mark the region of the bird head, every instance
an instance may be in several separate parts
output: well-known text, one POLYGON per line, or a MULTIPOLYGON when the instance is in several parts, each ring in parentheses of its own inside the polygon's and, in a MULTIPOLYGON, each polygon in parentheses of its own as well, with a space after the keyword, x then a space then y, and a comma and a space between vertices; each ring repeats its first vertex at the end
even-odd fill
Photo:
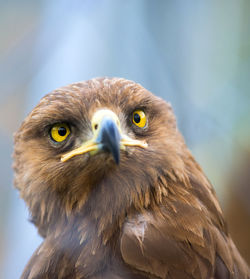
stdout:
POLYGON ((66 218, 75 212, 80 212, 87 208, 91 214, 97 218, 105 211, 112 219, 116 212, 130 208, 144 208, 150 206, 150 202, 159 202, 166 191, 161 181, 167 177, 184 176, 184 164, 182 156, 182 150, 185 146, 176 126, 175 118, 170 105, 161 99, 155 96, 140 85, 131 81, 115 78, 100 78, 83 82, 75 83, 56 90, 42 98, 40 102, 25 119, 15 137, 14 163, 15 177, 15 185, 20 190, 21 196, 27 203, 31 212, 32 218, 36 225, 46 229, 50 223, 55 223, 63 217, 66 218), (156 190, 154 185, 158 185, 156 190))

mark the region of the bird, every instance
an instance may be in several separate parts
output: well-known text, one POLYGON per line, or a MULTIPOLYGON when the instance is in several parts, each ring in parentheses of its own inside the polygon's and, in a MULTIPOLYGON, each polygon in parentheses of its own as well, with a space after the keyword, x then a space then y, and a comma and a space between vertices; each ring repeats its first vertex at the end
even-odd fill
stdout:
POLYGON ((59 88, 44 96, 22 123, 14 138, 13 166, 14 170, 14 184, 29 209, 31 222, 36 226, 44 240, 31 257, 22 274, 21 279, 40 279, 45 278, 74 279, 144 279, 201 279, 250 278, 249 268, 241 256, 229 234, 224 217, 213 187, 192 155, 177 127, 176 119, 171 105, 135 82, 121 78, 103 77, 75 83, 59 88))

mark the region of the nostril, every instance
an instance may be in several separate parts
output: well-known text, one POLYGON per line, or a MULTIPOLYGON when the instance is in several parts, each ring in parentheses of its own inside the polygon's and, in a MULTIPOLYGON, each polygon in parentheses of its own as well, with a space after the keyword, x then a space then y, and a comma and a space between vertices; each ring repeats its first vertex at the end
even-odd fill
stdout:
POLYGON ((98 124, 95 124, 94 127, 95 130, 97 130, 98 126, 98 124))

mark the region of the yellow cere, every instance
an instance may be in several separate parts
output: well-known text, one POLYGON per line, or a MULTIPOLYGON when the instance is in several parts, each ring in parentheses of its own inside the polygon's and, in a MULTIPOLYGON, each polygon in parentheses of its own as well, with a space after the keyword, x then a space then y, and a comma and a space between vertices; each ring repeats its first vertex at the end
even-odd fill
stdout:
POLYGON ((70 130, 69 126, 65 123, 57 123, 59 124, 55 124, 51 129, 50 134, 52 139, 57 142, 61 142, 65 140, 68 136, 70 134, 70 130))
POLYGON ((133 123, 137 126, 141 128, 144 128, 147 122, 147 119, 145 114, 144 111, 140 110, 137 110, 133 112, 133 123))

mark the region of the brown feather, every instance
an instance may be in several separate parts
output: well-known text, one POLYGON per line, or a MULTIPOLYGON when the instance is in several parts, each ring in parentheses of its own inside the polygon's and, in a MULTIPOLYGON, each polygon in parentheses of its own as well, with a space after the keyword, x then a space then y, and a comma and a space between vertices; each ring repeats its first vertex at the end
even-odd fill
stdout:
POLYGON ((44 237, 44 241, 31 258, 22 275, 22 279, 41 278, 108 278, 115 279, 130 278, 134 279, 151 278, 250 278, 249 270, 230 238, 220 207, 212 187, 199 166, 192 157, 176 127, 176 121, 170 105, 134 82, 116 78, 100 78, 63 87, 45 96, 24 121, 15 137, 14 165, 15 175, 15 184, 30 210, 32 221, 37 227, 40 234, 44 237), (121 129, 131 138, 145 140, 148 144, 147 150, 133 147, 121 152, 120 164, 116 165, 111 156, 105 152, 94 155, 85 154, 76 156, 65 162, 60 161, 62 154, 78 147, 89 138, 92 132, 90 121, 94 112, 101 108, 108 108, 117 114, 121 123, 121 129), (71 137, 62 145, 55 145, 49 138, 49 129, 54 123, 65 122, 71 124, 71 137), (131 114, 138 108, 144 110, 148 118, 148 126, 144 129, 136 128, 131 121, 131 114))

